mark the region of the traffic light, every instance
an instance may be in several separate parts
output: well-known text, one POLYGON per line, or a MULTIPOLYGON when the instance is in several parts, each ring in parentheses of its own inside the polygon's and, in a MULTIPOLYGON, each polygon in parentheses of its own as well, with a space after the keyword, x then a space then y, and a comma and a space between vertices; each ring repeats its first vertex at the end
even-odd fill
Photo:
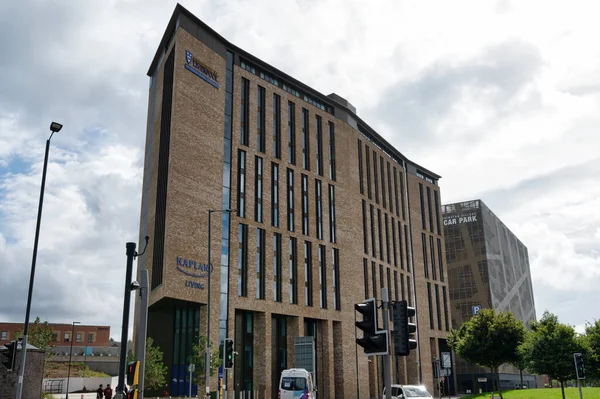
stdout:
POLYGON ((140 362, 138 361, 133 361, 135 362, 131 362, 128 364, 127 373, 127 385, 131 386, 134 385, 138 385, 139 381, 139 366, 140 362))
POLYGON ((225 348, 224 363, 224 368, 227 369, 232 369, 233 367, 233 356, 234 358, 233 340, 231 339, 225 339, 225 343, 224 348, 225 348))
POLYGON ((417 349, 417 342, 415 338, 412 334, 416 333, 416 324, 409 322, 409 318, 416 316, 416 310, 408 305, 406 300, 392 302, 392 312, 394 329, 393 333, 394 349, 395 356, 408 356, 411 350, 417 349))
POLYGON ((17 342, 14 341, 7 343, 6 342, 5 347, 8 349, 1 354, 6 358, 2 360, 2 364, 9 370, 7 371, 12 371, 15 365, 16 355, 16 343, 17 342))
POLYGON ((389 346, 388 331, 378 331, 377 316, 377 308, 375 299, 371 298, 360 304, 355 304, 355 310, 362 314, 362 321, 356 321, 356 327, 363 331, 363 338, 356 339, 356 343, 364 349, 364 353, 368 355, 383 355, 388 353, 389 349, 388 344, 389 346))
POLYGON ((575 353, 574 355, 574 359, 577 379, 585 379, 585 369, 583 355, 580 353, 575 353))
POLYGON ((133 390, 129 390, 127 394, 127 399, 138 399, 138 389, 131 389, 133 390))

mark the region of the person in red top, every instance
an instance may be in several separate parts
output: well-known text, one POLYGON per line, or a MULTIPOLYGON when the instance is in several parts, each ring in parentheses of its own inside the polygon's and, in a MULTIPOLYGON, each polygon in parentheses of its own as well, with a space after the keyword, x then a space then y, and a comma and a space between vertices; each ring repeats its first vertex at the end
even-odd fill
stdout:
POLYGON ((104 395, 105 399, 111 399, 112 397, 113 391, 108 383, 104 391, 104 395))

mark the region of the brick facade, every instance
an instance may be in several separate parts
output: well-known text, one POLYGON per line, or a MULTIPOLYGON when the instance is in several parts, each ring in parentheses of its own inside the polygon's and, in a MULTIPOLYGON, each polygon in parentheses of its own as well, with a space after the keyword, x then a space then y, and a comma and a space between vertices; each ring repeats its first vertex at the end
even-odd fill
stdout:
MULTIPOLYGON (((379 359, 365 357, 355 346, 354 305, 373 295, 372 261, 376 266, 376 297, 380 299, 381 268, 391 299, 408 297, 408 288, 396 295, 395 281, 411 284, 411 303, 417 302, 421 367, 416 352, 407 358, 392 359, 392 379, 404 383, 423 383, 434 393, 431 359, 439 356, 438 343, 446 340, 447 328, 430 328, 426 282, 445 288, 445 281, 424 277, 421 243, 421 213, 418 184, 423 184, 439 194, 438 176, 410 162, 356 116, 354 108, 335 95, 324 96, 227 42, 182 7, 178 5, 149 72, 151 80, 140 237, 151 236, 146 256, 139 259, 139 268, 147 268, 158 284, 151 289, 148 333, 163 350, 169 368, 172 394, 185 387, 177 369, 184 361, 173 345, 191 345, 188 338, 171 339, 185 329, 197 329, 203 336, 206 331, 207 280, 201 269, 183 265, 177 259, 194 260, 197 264, 208 264, 207 210, 238 209, 239 150, 245 152, 245 215, 231 214, 229 234, 222 232, 222 213, 212 213, 211 238, 211 341, 218 342, 225 326, 219 326, 221 314, 227 314, 227 336, 236 338, 236 366, 228 374, 230 391, 248 388, 273 395, 279 378, 274 366, 294 367, 294 337, 316 335, 316 381, 321 398, 373 397, 381 393, 382 383, 379 359), (379 203, 359 191, 361 164, 366 183, 365 159, 358 159, 359 139, 376 157, 376 169, 379 176, 379 203), (377 256, 364 251, 364 234, 372 246, 370 231, 362 231, 362 200, 383 218, 387 215, 388 230, 376 235, 377 256), (247 225, 247 271, 247 293, 238 296, 239 260, 238 225, 247 225), (257 229, 264 229, 266 257, 263 266, 264 298, 257 298, 257 229), (281 158, 273 156, 273 94, 280 96, 281 158), (281 234, 281 301, 274 301, 274 236, 281 234), (290 303, 290 265, 289 239, 297 239, 297 303, 290 303), (279 165, 279 227, 271 224, 272 164, 279 165), (294 103, 296 164, 288 163, 288 101, 294 103), (168 167, 165 197, 160 195, 161 139, 169 131, 168 167), (247 123, 249 138, 247 145, 240 140, 242 113, 242 78, 249 82, 247 123), (256 157, 262 158, 262 221, 255 220, 256 157), (304 242, 311 244, 312 306, 306 306, 304 242), (287 169, 294 174, 294 230, 289 232, 287 221, 287 169), (258 147, 258 87, 265 89, 264 120, 265 147, 263 152, 258 147), (302 109, 308 110, 309 168, 303 168, 302 109), (308 180, 308 234, 302 234, 302 175, 308 180), (219 89, 190 70, 189 54, 211 72, 205 76, 216 77, 219 89), (318 180, 322 188, 322 239, 317 237, 315 189, 318 180), (173 76, 172 104, 171 123, 165 123, 164 84, 173 76), (324 280, 326 306, 320 307, 319 246, 325 247, 324 280), (335 180, 330 175, 328 123, 335 128, 335 180), (199 310, 199 323, 190 327, 179 319, 184 305, 199 310), (316 118, 321 121, 323 174, 317 173, 316 118), (277 350, 274 321, 285 319, 285 351, 277 350), (228 96, 226 89, 232 87, 231 146, 225 146, 228 96), (165 201, 164 251, 156 232, 161 201, 165 201), (335 240, 331 240, 329 186, 335 191, 335 240), (221 264, 228 265, 228 295, 223 292, 221 264), (233 54, 233 78, 227 82, 227 50, 233 54), (402 229, 402 238, 392 242, 392 224, 402 229), (230 176, 224 168, 225 148, 230 151, 230 176), (230 203, 222 203, 226 183, 230 182, 230 203), (432 184, 418 176, 417 169, 434 179, 432 184), (333 269, 334 251, 339 253, 338 271, 333 269), (228 298, 228 310, 219 308, 224 295, 228 298), (410 255, 406 253, 405 228, 409 235, 410 255), (364 261, 369 265, 367 277, 363 272, 364 261), (379 255, 380 242, 387 256, 379 255), (333 287, 337 275, 337 296, 333 287), (398 182, 392 183, 395 170, 398 182)), ((427 235, 443 241, 442 231, 436 228, 427 235)), ((213 390, 217 383, 216 375, 210 380, 213 390)), ((375 167, 371 161, 371 175, 375 167)))

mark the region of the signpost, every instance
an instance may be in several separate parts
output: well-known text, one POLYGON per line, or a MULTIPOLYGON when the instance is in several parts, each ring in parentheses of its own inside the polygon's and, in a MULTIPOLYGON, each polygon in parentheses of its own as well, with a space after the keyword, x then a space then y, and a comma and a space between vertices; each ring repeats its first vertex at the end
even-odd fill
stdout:
MULTIPOLYGON (((445 377, 449 377, 451 374, 451 353, 449 352, 442 352, 441 355, 441 360, 442 370, 440 370, 440 375, 445 377)), ((450 399, 450 383, 449 378, 445 378, 447 386, 448 399, 449 397, 450 399)))
POLYGON ((195 364, 189 364, 188 368, 189 374, 189 396, 191 399, 192 395, 192 373, 195 372, 195 364))

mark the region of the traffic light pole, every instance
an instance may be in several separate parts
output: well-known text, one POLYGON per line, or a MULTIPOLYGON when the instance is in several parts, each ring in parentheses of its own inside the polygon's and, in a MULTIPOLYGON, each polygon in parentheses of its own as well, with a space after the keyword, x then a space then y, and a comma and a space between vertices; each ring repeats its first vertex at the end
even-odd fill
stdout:
MULTIPOLYGON (((383 355, 384 371, 385 398, 386 399, 391 399, 391 376, 390 371, 391 367, 390 363, 390 352, 388 349, 387 354, 383 355)), ((388 343, 387 344, 389 349, 389 323, 388 293, 386 288, 382 288, 381 291, 382 303, 383 329, 387 332, 386 339, 388 339, 388 343)))
MULTIPOLYGON (((227 344, 227 340, 223 340, 223 357, 222 361, 223 373, 223 399, 227 399, 227 379, 228 369, 226 369, 227 344)), ((217 391, 220 392, 220 390, 217 391)))

